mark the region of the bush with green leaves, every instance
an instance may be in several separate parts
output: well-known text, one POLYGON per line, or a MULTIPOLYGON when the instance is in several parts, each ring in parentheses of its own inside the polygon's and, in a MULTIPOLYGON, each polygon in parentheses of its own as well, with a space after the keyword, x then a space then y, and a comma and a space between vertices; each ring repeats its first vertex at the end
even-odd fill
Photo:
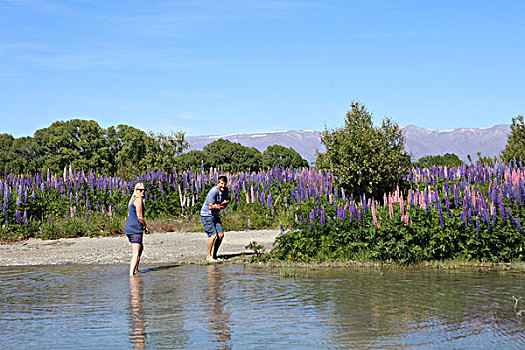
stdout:
POLYGON ((501 154, 501 158, 507 162, 514 160, 515 162, 520 160, 525 161, 525 124, 524 120, 523 115, 519 115, 515 118, 512 118, 511 132, 508 136, 506 145, 504 149, 501 154))
POLYGON ((347 112, 343 127, 332 130, 326 130, 321 133, 321 140, 327 151, 318 155, 316 167, 328 170, 338 177, 342 187, 349 193, 356 195, 368 194, 377 197, 386 192, 391 191, 400 183, 402 176, 407 173, 410 166, 410 156, 404 151, 404 137, 398 125, 388 118, 384 119, 381 127, 374 127, 372 120, 372 114, 368 112, 365 106, 353 100, 351 104, 351 110, 347 112))

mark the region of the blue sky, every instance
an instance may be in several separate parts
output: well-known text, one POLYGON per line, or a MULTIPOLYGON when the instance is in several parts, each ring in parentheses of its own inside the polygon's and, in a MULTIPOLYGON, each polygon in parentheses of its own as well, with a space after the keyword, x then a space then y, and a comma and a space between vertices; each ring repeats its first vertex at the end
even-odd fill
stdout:
POLYGON ((9 133, 16 137, 28 136, 58 120, 81 119, 96 120, 103 128, 119 124, 128 124, 146 131, 168 132, 182 130, 189 136, 268 132, 280 130, 322 130, 341 126, 351 101, 357 100, 367 106, 377 125, 386 115, 402 126, 410 124, 433 129, 449 129, 461 127, 483 127, 511 122, 512 118, 525 112, 525 1, 382 1, 378 0, 318 1, 241 0, 205 1, 76 1, 0 0, 0 133, 9 133))

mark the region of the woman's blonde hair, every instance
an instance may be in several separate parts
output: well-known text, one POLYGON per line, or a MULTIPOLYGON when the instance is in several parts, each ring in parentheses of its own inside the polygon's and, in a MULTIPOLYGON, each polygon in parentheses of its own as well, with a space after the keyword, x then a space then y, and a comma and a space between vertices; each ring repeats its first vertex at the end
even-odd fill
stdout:
POLYGON ((132 195, 128 204, 129 207, 133 201, 135 197, 135 191, 140 187, 145 188, 144 184, 140 182, 138 183, 136 183, 134 187, 134 191, 132 195))

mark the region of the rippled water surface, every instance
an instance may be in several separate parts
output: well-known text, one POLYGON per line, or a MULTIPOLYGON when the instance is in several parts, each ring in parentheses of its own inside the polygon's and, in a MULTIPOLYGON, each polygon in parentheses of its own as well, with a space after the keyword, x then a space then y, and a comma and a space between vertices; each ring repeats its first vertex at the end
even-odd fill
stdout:
POLYGON ((286 268, 271 269, 229 264, 223 265, 144 266, 139 276, 129 278, 126 265, 77 266, 0 267, 0 349, 116 349, 137 348, 160 349, 313 349, 523 349, 525 345, 525 310, 525 299, 516 303, 515 298, 525 298, 525 274, 476 271, 398 270, 366 268, 337 268, 310 270, 286 268))

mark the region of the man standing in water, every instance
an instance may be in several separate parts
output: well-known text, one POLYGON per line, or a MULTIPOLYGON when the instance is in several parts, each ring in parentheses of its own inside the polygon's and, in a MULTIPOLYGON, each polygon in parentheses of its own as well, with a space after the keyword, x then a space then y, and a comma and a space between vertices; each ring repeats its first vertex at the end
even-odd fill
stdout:
POLYGON ((217 253, 224 237, 224 233, 219 214, 221 209, 224 209, 230 202, 229 192, 227 186, 227 176, 221 175, 218 179, 217 185, 212 188, 207 195, 205 202, 202 207, 201 212, 201 219, 203 223, 205 232, 207 233, 208 237, 206 260, 210 262, 216 262, 218 259, 217 253))

